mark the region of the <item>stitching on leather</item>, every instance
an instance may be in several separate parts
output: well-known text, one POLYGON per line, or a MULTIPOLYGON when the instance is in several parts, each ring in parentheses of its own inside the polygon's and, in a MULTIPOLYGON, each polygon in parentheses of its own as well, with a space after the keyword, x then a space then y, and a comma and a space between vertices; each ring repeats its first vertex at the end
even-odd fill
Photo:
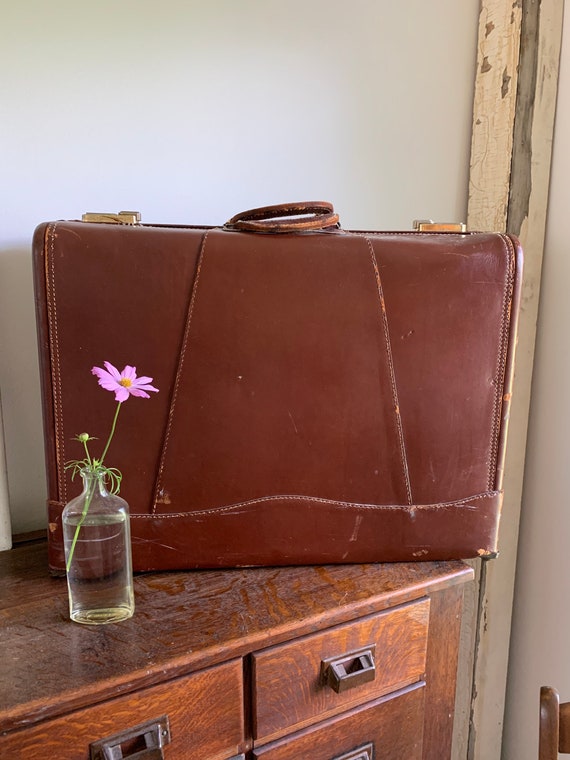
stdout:
POLYGON ((495 482, 501 425, 501 418, 503 402, 504 385, 509 339, 511 316, 511 307, 514 283, 515 255, 514 247, 510 238, 505 235, 501 235, 507 260, 507 272, 503 289, 502 319, 499 331, 499 346, 497 354, 497 370, 495 376, 495 394, 491 432, 489 460, 488 487, 492 488, 495 482))
POLYGON ((55 274, 55 258, 54 254, 56 224, 49 224, 47 231, 48 244, 46 248, 45 266, 50 350, 54 417, 55 428, 56 464, 58 476, 58 492, 64 504, 67 500, 67 490, 64 465, 65 457, 65 444, 63 432, 63 420, 60 359, 56 299, 55 274))
MULTIPOLYGON (((496 479, 496 470, 501 424, 501 416, 503 401, 503 390, 510 331, 510 311, 514 284, 516 264, 514 246, 509 236, 501 234, 500 237, 504 245, 504 250, 508 259, 508 270, 503 289, 503 316, 499 332, 499 348, 497 354, 497 371, 495 377, 495 395, 493 407, 493 418, 491 426, 487 486, 492 489, 496 479)), ((392 231, 394 232, 382 232, 382 237, 431 236, 436 236, 442 233, 434 232, 392 231)), ((369 236, 376 233, 366 231, 351 231, 351 234, 364 237, 370 245, 369 236)), ((462 237, 476 233, 460 233, 462 237)))
MULTIPOLYGON (((424 511, 432 509, 438 509, 468 506, 474 502, 496 498, 501 495, 503 491, 490 491, 453 501, 426 504, 375 504, 341 501, 323 498, 300 495, 277 495, 261 497, 220 507, 214 507, 195 511, 152 514, 131 514, 130 519, 142 519, 153 518, 160 519, 181 518, 226 513, 256 504, 269 502, 288 501, 310 502, 345 508, 353 508, 365 510, 393 510, 424 511)), ((64 506, 64 502, 50 501, 49 503, 58 506, 64 506)))
POLYGON ((206 243, 209 232, 207 230, 202 239, 195 276, 192 285, 192 291, 187 314, 185 329, 176 375, 174 387, 170 406, 168 419, 164 442, 161 454, 160 462, 157 474, 155 492, 152 505, 152 513, 156 514, 158 499, 162 486, 162 479, 166 457, 178 394, 187 350, 192 317, 196 300, 206 243))
POLYGON ((397 388, 388 324, 386 308, 381 280, 375 253, 371 242, 369 238, 365 238, 367 243, 374 271, 378 294, 380 301, 382 323, 385 337, 386 351, 388 362, 395 416, 399 442, 402 469, 408 502, 411 506, 413 502, 405 444, 397 388))
POLYGON ((452 508, 476 508, 471 506, 473 502, 495 498, 500 495, 502 491, 490 491, 448 502, 439 502, 431 504, 379 504, 357 503, 299 495, 277 495, 261 497, 221 507, 214 507, 195 511, 160 514, 131 514, 131 519, 144 519, 153 518, 157 519, 186 518, 197 516, 203 516, 228 513, 258 504, 273 502, 289 501, 308 502, 347 509, 352 509, 376 511, 386 510, 425 511, 452 508))

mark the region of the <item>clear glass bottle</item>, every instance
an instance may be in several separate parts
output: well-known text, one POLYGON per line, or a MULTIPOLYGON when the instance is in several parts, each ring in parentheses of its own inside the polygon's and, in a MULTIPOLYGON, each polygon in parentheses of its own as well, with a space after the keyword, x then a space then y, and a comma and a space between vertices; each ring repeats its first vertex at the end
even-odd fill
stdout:
POLYGON ((125 500, 107 490, 103 474, 88 468, 81 470, 84 491, 65 506, 62 516, 67 578, 71 619, 76 622, 95 625, 122 621, 131 617, 134 612, 134 596, 131 552, 129 508, 125 500))

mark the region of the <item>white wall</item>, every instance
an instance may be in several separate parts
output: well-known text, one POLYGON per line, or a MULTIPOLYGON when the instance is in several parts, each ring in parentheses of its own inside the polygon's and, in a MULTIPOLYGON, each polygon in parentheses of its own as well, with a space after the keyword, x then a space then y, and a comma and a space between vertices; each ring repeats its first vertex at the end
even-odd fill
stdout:
POLYGON ((503 752, 503 760, 537 760, 539 690, 541 685, 550 685, 560 689, 562 701, 570 701, 570 650, 568 644, 568 630, 570 626, 570 340, 570 248, 568 232, 570 157, 570 12, 567 5, 564 24, 548 218, 540 301, 531 408, 517 568, 503 752))
POLYGON ((289 200, 326 199, 333 201, 346 228, 409 228, 413 218, 461 219, 465 218, 478 9, 478 0, 407 0, 398 4, 368 0, 204 0, 102 0, 92 4, 68 0, 4 0, 0 17, 0 163, 2 195, 0 206, 0 372, 13 528, 17 533, 44 525, 44 473, 29 241, 35 226, 43 220, 79 217, 84 210, 138 209, 147 221, 217 224, 244 208, 289 200))

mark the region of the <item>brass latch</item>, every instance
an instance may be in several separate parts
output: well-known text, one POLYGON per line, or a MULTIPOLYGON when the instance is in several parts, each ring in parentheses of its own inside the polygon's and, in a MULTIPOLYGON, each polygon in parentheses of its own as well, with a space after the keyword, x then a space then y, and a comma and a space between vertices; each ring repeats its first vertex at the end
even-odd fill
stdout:
POLYGON ((467 232, 467 225, 464 223, 449 223, 433 222, 433 220, 413 220, 413 230, 421 232, 444 232, 463 233, 467 232))
POLYGON ((121 211, 117 214, 111 213, 97 213, 89 212, 82 215, 82 222, 115 224, 132 225, 138 225, 141 221, 141 214, 137 211, 121 211))

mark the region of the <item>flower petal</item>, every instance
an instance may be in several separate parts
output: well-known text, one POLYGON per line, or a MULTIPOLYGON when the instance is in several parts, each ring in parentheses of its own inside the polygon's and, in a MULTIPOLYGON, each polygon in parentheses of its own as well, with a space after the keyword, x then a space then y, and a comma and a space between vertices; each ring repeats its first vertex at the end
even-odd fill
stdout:
POLYGON ((100 367, 92 367, 92 372, 98 379, 99 385, 106 390, 115 393, 115 400, 121 403, 127 400, 131 394, 140 397, 149 398, 147 391, 159 392, 150 384, 153 378, 145 376, 137 377, 136 372, 136 367, 126 364, 121 373, 111 362, 104 361, 105 370, 100 367), (127 379, 129 382, 124 384, 127 379))
POLYGON ((92 367, 92 373, 98 377, 99 386, 100 385, 107 390, 114 391, 118 384, 117 380, 108 372, 98 367, 92 367))
POLYGON ((121 379, 121 375, 116 367, 109 362, 105 361, 104 365, 109 374, 117 380, 117 382, 121 379))
POLYGON ((123 402, 127 400, 130 394, 128 389, 120 385, 115 391, 115 400, 119 402, 123 402))
POLYGON ((114 392, 117 388, 122 386, 113 379, 99 379, 99 385, 105 389, 114 392))
POLYGON ((150 396, 145 392, 139 388, 132 386, 128 389, 129 394, 138 397, 150 398, 150 396))
POLYGON ((138 380, 131 386, 131 389, 136 389, 148 391, 158 392, 158 389, 147 383, 141 383, 140 384, 138 380))
POLYGON ((121 378, 127 378, 134 382, 137 378, 136 373, 136 367, 131 366, 127 364, 121 372, 121 378))
POLYGON ((92 374, 96 375, 97 377, 106 376, 110 374, 105 370, 99 367, 98 367, 93 366, 91 370, 92 374))

